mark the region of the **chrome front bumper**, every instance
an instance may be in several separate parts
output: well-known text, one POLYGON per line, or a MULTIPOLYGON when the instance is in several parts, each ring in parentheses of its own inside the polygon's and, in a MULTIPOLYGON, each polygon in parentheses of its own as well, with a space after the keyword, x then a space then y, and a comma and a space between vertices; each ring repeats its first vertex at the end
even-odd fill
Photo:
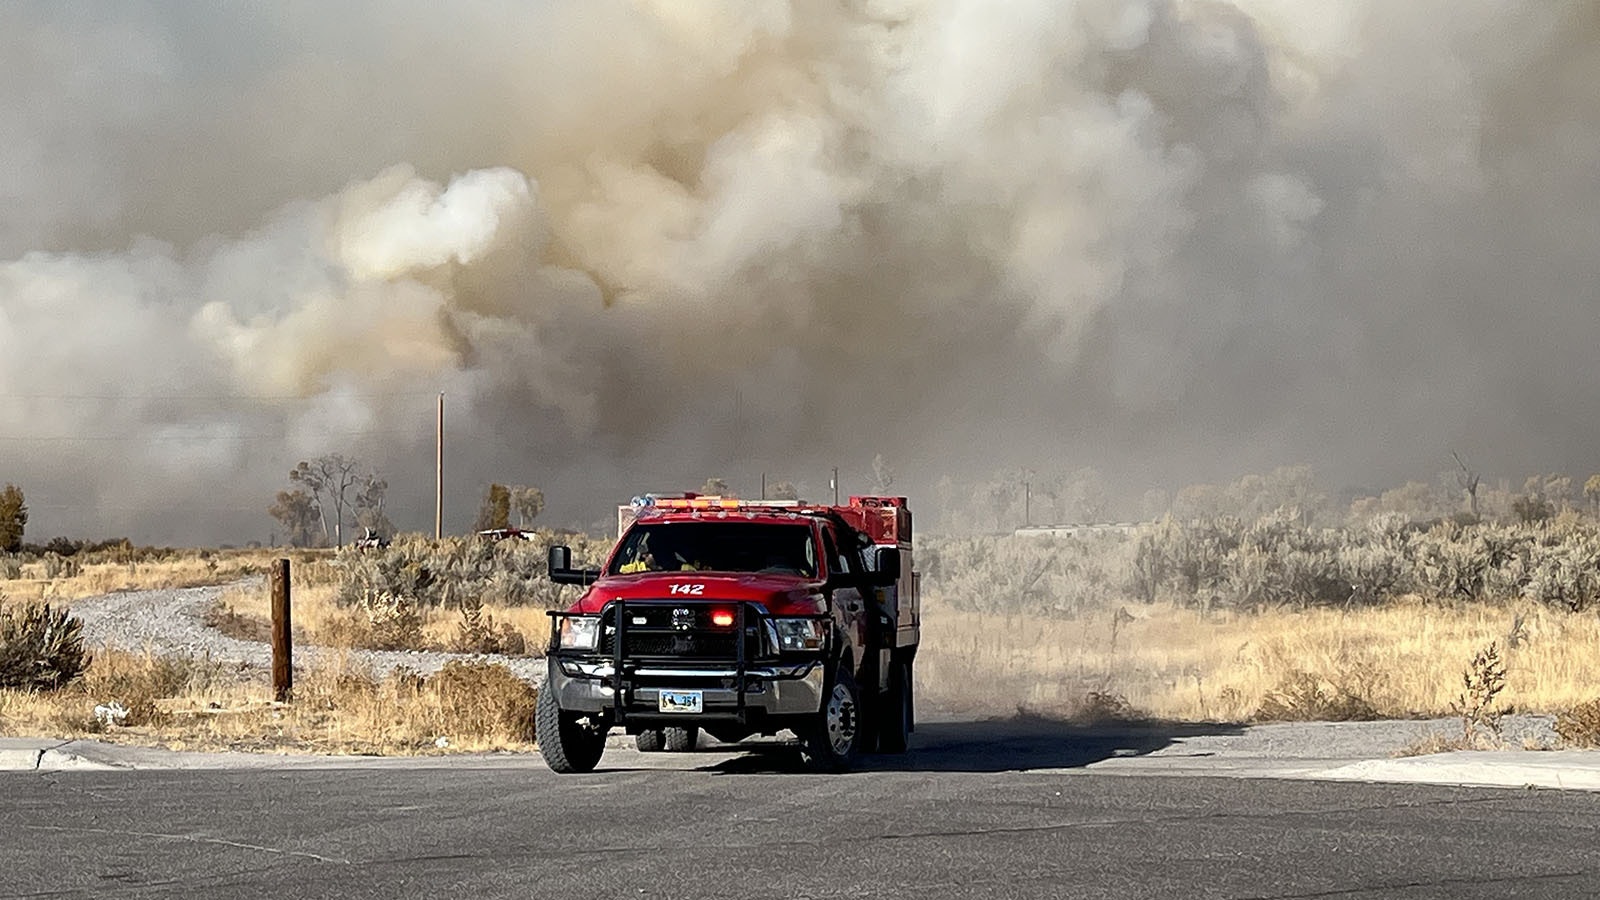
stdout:
MULTIPOLYGON (((641 666, 624 668, 622 713, 625 717, 682 719, 711 718, 721 719, 742 718, 752 713, 762 716, 787 716, 814 713, 821 708, 825 675, 821 660, 802 664, 747 667, 741 708, 737 669, 717 667, 683 668, 641 666), (703 698, 703 713, 695 715, 659 712, 659 693, 663 690, 700 690, 703 698)), ((617 708, 613 662, 551 657, 544 690, 554 690, 559 708, 577 712, 599 713, 617 708)))

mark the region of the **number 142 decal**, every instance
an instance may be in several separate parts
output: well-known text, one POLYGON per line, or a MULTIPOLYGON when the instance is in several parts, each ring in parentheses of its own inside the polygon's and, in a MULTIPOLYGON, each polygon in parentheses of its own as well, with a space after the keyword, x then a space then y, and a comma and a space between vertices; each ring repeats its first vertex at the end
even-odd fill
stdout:
POLYGON ((670 593, 676 595, 691 595, 698 596, 703 595, 705 584, 674 584, 670 586, 670 593))

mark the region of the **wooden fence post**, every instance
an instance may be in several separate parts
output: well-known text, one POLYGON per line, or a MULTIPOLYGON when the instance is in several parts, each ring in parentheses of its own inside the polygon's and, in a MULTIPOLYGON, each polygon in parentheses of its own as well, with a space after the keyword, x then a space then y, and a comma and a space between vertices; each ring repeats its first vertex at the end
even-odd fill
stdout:
POLYGON ((281 558, 273 561, 270 571, 272 630, 272 676, 275 701, 288 702, 293 684, 291 617, 290 560, 281 558))

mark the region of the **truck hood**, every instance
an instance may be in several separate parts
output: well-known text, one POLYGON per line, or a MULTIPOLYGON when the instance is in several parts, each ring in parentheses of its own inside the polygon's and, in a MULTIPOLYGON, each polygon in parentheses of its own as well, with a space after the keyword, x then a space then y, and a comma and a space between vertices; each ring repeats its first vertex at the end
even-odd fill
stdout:
POLYGON ((636 574, 606 576, 594 583, 569 612, 597 613, 612 600, 653 600, 693 602, 752 602, 765 606, 772 615, 810 615, 825 612, 821 583, 798 576, 764 573, 649 572, 636 574))

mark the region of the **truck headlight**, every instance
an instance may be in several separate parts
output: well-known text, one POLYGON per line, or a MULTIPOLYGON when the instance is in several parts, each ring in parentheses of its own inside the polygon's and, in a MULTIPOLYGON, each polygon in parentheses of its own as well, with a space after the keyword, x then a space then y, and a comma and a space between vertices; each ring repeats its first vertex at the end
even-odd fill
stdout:
POLYGON ((599 635, 601 620, 599 616, 566 616, 561 619, 559 634, 559 646, 564 649, 594 649, 599 635))
POLYGON ((804 618, 774 618, 780 651, 813 651, 823 649, 829 623, 824 620, 804 618))

